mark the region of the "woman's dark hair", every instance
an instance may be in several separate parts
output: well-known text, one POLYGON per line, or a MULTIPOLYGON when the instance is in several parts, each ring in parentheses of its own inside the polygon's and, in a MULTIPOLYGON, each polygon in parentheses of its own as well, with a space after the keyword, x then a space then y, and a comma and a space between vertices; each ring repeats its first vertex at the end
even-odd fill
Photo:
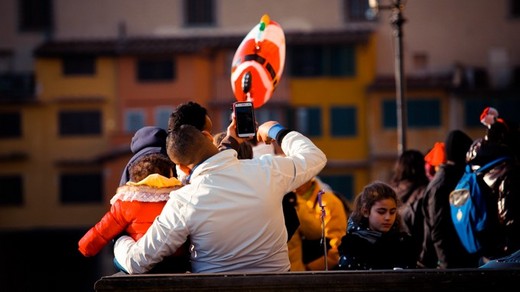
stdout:
POLYGON ((392 184, 396 185, 402 181, 409 181, 413 182, 417 185, 423 185, 428 183, 430 181, 426 175, 424 155, 420 151, 411 149, 409 150, 405 150, 399 157, 394 168, 394 173, 392 179, 392 184))

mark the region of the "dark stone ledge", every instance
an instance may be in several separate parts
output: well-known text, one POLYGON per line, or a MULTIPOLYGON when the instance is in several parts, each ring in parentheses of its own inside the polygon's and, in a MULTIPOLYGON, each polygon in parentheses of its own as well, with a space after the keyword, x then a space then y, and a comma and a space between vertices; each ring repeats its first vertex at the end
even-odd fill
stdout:
POLYGON ((512 269, 453 269, 447 270, 425 269, 399 270, 347 271, 294 272, 288 273, 227 273, 175 274, 153 274, 135 275, 117 274, 103 277, 94 284, 95 291, 230 291, 363 291, 417 291, 422 292, 433 291, 437 292, 454 291, 506 291, 517 285, 520 278, 520 268, 512 269))

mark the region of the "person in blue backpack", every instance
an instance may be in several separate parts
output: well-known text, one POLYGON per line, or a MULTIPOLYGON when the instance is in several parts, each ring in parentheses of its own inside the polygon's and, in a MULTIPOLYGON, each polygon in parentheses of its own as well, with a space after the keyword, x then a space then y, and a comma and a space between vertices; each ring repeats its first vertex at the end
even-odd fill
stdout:
POLYGON ((482 257, 483 264, 490 260, 510 255, 520 249, 520 168, 518 151, 520 132, 517 124, 505 119, 494 119, 492 123, 488 123, 485 136, 475 141, 467 152, 467 162, 475 169, 484 165, 500 157, 506 157, 506 159, 478 175, 483 183, 481 183, 481 189, 487 189, 491 194, 489 199, 490 203, 489 213, 493 226, 493 231, 488 235, 485 248, 479 253, 482 257))
POLYGON ((424 218, 424 237, 419 261, 422 267, 446 269, 453 268, 474 268, 478 266, 478 256, 470 254, 461 243, 452 223, 449 200, 449 196, 463 174, 466 163, 466 154, 473 141, 468 135, 460 130, 451 130, 444 141, 445 149, 446 162, 440 165, 433 178, 428 185, 424 193, 421 208, 424 218))

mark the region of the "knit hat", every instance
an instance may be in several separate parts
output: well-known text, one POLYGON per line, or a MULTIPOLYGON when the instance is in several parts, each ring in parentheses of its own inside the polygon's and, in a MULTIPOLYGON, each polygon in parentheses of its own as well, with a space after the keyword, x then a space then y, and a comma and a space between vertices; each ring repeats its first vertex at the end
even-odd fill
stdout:
POLYGON ((433 166, 438 166, 446 162, 445 146, 444 142, 436 142, 431 150, 426 154, 425 158, 425 162, 433 166))
POLYGON ((473 141, 468 135, 463 132, 459 130, 453 130, 449 132, 449 133, 445 141, 446 160, 458 163, 465 163, 466 158, 466 154, 473 142, 473 141))
POLYGON ((498 111, 495 108, 491 107, 486 107, 483 111, 480 116, 480 119, 481 123, 488 127, 489 127, 495 122, 499 115, 498 111))

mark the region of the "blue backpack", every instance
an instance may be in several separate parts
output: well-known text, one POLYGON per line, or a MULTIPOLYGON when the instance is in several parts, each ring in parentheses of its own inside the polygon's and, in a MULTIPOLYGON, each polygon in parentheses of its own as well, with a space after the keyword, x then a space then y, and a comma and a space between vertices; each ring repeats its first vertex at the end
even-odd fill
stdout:
POLYGON ((483 238, 480 238, 487 228, 493 228, 491 223, 493 220, 493 216, 489 214, 488 208, 492 208, 496 205, 488 206, 488 201, 487 194, 481 190, 478 182, 477 175, 493 167, 499 163, 507 159, 507 157, 502 157, 488 163, 473 171, 470 164, 467 165, 464 173, 453 191, 450 193, 449 198, 452 220, 461 242, 468 252, 473 254, 482 250, 483 246, 483 238))

